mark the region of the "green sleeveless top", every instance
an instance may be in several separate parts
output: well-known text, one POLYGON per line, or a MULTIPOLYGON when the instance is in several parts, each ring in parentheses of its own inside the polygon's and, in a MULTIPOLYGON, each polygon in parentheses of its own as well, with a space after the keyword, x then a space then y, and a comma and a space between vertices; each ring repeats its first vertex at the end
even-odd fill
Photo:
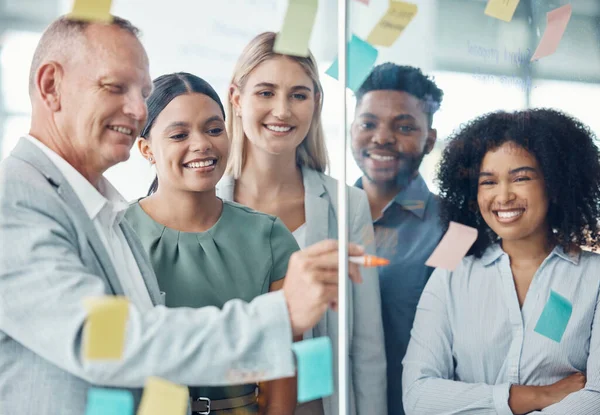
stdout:
MULTIPOLYGON (((198 307, 214 306, 220 308, 230 299, 240 299, 248 303, 259 295, 267 293, 272 283, 285 277, 290 255, 299 249, 294 237, 280 220, 273 216, 258 212, 236 203, 224 201, 221 216, 213 227, 202 233, 187 233, 168 228, 154 221, 141 207, 138 200, 128 208, 125 217, 135 230, 151 260, 161 291, 166 292, 166 307, 198 307)), ((206 397, 216 400, 236 397, 254 393, 256 384, 225 387, 190 387, 191 398, 206 397)))

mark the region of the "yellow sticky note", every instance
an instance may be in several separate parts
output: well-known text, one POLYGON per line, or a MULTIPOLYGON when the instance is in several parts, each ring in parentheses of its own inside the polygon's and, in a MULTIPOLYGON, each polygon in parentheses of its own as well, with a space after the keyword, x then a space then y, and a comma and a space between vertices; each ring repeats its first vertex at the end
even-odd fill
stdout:
POLYGON ((113 296, 105 296, 107 297, 87 298, 84 302, 88 315, 84 331, 84 355, 86 359, 95 360, 117 360, 121 358, 124 350, 125 332, 129 308, 129 302, 125 297, 113 296))
POLYGON ((484 14, 502 20, 509 23, 512 19, 520 0, 489 0, 486 7, 484 14))
POLYGON ((366 41, 372 45, 390 47, 397 39, 416 14, 418 9, 417 5, 400 1, 396 1, 392 0, 386 13, 372 30, 366 41))
POLYGON ((75 0, 72 11, 68 16, 70 19, 81 20, 105 23, 111 23, 113 19, 112 15, 110 14, 111 4, 112 0, 75 0))
POLYGON ((146 382, 144 390, 137 415, 185 415, 187 412, 189 392, 187 387, 175 384, 166 380, 156 377, 149 377, 146 382))
POLYGON ((318 0, 289 0, 288 7, 284 21, 282 30, 277 34, 273 50, 278 53, 295 56, 305 57, 309 56, 309 43, 316 16, 318 5, 318 0))

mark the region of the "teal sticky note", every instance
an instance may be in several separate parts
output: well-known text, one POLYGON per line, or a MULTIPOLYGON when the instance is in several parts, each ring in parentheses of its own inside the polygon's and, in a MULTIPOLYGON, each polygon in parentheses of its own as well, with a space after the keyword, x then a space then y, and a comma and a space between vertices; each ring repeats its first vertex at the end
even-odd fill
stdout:
MULTIPOLYGON (((362 84, 369 74, 378 56, 378 50, 367 42, 352 34, 352 38, 348 45, 347 60, 347 86, 355 93, 362 84)), ((326 72, 326 74, 338 80, 338 58, 336 58, 333 63, 326 72)))
POLYGON ((90 388, 88 391, 87 405, 85 415, 134 415, 134 401, 131 392, 125 390, 113 389, 90 388))
POLYGON ((332 347, 329 337, 320 337, 294 343, 292 348, 296 355, 297 369, 298 402, 302 403, 331 395, 333 392, 333 376, 332 347))
POLYGON ((549 298, 542 312, 534 330, 536 332, 557 342, 560 342, 565 331, 572 312, 572 305, 570 301, 556 292, 552 291, 551 290, 549 298))
POLYGON ((304 57, 309 57, 309 42, 314 24, 318 7, 318 0, 289 0, 288 7, 282 29, 277 35, 273 48, 274 52, 289 55, 304 57))

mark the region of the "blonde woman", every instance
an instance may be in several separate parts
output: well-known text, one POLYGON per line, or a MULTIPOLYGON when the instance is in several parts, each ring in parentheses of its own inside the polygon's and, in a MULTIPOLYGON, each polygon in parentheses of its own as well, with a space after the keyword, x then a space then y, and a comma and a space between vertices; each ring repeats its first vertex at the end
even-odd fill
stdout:
MULTIPOLYGON (((336 181, 324 174, 328 160, 320 118, 323 96, 314 57, 303 58, 280 55, 272 51, 276 33, 266 32, 253 39, 243 52, 236 65, 229 92, 227 128, 230 134, 231 151, 226 173, 217 188, 218 195, 225 200, 231 200, 279 217, 296 238, 301 248, 328 238, 337 239, 337 218, 336 181)), ((350 368, 349 372, 350 404, 351 414, 386 414, 386 368, 378 277, 375 269, 362 269, 363 285, 352 285, 348 295, 349 317, 348 335, 350 368)), ((368 252, 374 253, 372 222, 366 195, 362 190, 348 187, 349 229, 350 241, 365 244, 368 252)), ((333 396, 301 405, 296 410, 296 414, 338 415, 337 385, 333 396)), ((329 312, 318 325, 303 337, 330 336, 336 352, 338 340, 337 314, 329 312)))

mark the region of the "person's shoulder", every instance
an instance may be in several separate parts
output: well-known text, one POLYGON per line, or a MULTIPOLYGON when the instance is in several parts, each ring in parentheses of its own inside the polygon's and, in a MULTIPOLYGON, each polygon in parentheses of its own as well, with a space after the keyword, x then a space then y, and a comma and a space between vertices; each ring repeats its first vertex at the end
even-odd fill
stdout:
POLYGON ((22 199, 29 200, 34 200, 40 206, 44 206, 42 200, 45 198, 57 198, 56 185, 52 180, 44 175, 41 171, 31 164, 15 157, 9 156, 0 163, 0 198, 10 198, 14 200, 22 199))
POLYGON ((426 209, 426 215, 429 216, 439 216, 440 209, 441 205, 441 200, 440 196, 432 192, 429 192, 428 197, 428 199, 426 209))
POLYGON ((249 207, 233 201, 223 200, 223 209, 227 209, 230 215, 238 217, 241 220, 247 220, 252 221, 247 223, 251 224, 253 220, 262 223, 272 223, 276 221, 277 217, 266 213, 255 210, 249 207))
POLYGON ((600 253, 587 247, 578 247, 578 248, 567 250, 560 248, 562 250, 559 262, 563 274, 569 276, 569 278, 581 279, 581 285, 586 287, 590 290, 594 289, 596 291, 600 290, 600 274, 598 270, 600 267, 600 253))
POLYGON ((19 182, 28 181, 31 177, 36 178, 42 181, 46 181, 45 177, 40 170, 30 163, 10 155, 0 162, 0 178, 4 181, 21 181, 19 182))
POLYGON ((474 268, 480 268, 485 267, 485 262, 483 258, 471 254, 463 257, 458 264, 452 271, 448 271, 450 276, 469 275, 472 273, 474 268))
POLYGON ((52 178, 48 177, 33 165, 23 160, 9 156, 0 163, 0 229, 3 223, 10 222, 22 214, 39 216, 41 221, 49 218, 53 221, 59 223, 62 228, 74 230, 73 226, 74 218, 72 210, 59 193, 59 183, 52 178))
POLYGON ((126 210, 124 215, 126 220, 131 223, 137 221, 141 215, 141 207, 139 203, 141 199, 137 199, 130 202, 128 207, 126 210))
POLYGON ((260 242, 266 239, 271 239, 273 243, 278 243, 286 238, 295 242, 295 240, 292 234, 281 220, 276 216, 261 212, 236 202, 228 201, 223 201, 224 204, 223 209, 226 214, 226 222, 220 228, 229 238, 236 233, 238 242, 244 241, 252 249, 262 246, 260 242))
MULTIPOLYGON (((338 180, 322 172, 306 168, 305 170, 309 171, 317 177, 322 181, 328 193, 337 197, 338 180)), ((346 187, 348 191, 348 196, 350 204, 349 208, 352 208, 352 202, 357 202, 363 199, 367 200, 367 196, 364 190, 357 187, 346 184, 346 187)))
POLYGON ((600 267, 600 252, 586 249, 580 249, 579 254, 579 263, 584 264, 591 264, 596 267, 600 267))
POLYGON ((478 275, 483 271, 481 259, 469 254, 468 256, 463 257, 456 267, 452 270, 439 267, 436 267, 429 278, 429 286, 439 287, 443 286, 450 290, 459 290, 464 286, 469 284, 469 279, 474 275, 478 275))
POLYGON ((326 187, 336 187, 338 181, 334 178, 323 172, 313 169, 307 167, 303 167, 303 174, 306 174, 311 175, 321 180, 326 187))

